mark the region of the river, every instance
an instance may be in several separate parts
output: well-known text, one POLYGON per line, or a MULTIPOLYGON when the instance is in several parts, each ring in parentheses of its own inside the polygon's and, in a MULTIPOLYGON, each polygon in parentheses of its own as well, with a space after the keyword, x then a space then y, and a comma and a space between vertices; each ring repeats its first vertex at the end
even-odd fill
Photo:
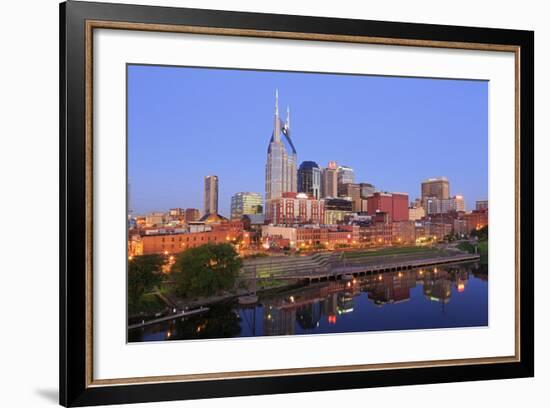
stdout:
POLYGON ((340 280, 317 283, 275 294, 261 296, 256 306, 241 306, 234 302, 212 305, 209 311, 181 319, 177 319, 128 331, 128 341, 133 342, 263 336, 361 332, 370 331, 488 326, 488 279, 487 266, 477 263, 449 265, 379 274, 347 280, 340 280))

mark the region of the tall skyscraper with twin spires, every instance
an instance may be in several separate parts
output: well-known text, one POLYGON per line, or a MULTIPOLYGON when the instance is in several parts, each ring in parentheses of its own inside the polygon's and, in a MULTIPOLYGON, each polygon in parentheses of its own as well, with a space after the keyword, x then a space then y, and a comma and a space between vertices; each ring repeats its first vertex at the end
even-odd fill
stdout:
POLYGON ((278 90, 276 90, 274 126, 267 153, 267 157, 265 177, 265 191, 266 217, 269 221, 272 218, 270 200, 281 198, 284 192, 297 192, 297 154, 290 135, 290 112, 288 106, 286 121, 282 121, 279 115, 278 96, 278 90))

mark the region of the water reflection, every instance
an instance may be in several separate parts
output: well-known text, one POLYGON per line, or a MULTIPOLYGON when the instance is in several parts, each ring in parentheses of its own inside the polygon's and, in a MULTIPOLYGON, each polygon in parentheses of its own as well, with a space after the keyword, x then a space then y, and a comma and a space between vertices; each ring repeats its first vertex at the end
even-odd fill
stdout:
POLYGON ((488 277, 486 265, 472 264, 402 271, 359 277, 349 280, 328 281, 280 293, 262 297, 258 306, 242 307, 232 303, 215 305, 206 313, 129 331, 129 341, 146 341, 180 339, 199 339, 250 336, 262 336, 390 330, 480 326, 487 325, 487 312, 488 277))

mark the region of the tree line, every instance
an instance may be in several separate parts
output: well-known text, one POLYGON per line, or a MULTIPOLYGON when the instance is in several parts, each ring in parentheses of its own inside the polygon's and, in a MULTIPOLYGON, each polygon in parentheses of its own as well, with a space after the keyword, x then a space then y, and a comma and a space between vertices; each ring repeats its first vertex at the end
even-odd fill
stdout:
POLYGON ((242 262, 233 246, 227 243, 220 244, 207 244, 197 247, 188 249, 176 255, 168 274, 163 272, 162 270, 167 261, 165 256, 154 254, 131 257, 128 263, 128 304, 135 310, 143 300, 144 295, 159 288, 166 279, 174 280, 176 294, 183 298, 189 298, 201 296, 212 296, 234 287, 242 262))

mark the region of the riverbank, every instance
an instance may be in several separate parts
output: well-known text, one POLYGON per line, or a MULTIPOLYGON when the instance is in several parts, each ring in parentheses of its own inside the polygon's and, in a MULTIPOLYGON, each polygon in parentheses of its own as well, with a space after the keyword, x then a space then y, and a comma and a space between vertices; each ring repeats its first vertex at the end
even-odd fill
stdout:
MULTIPOLYGON (((191 299, 182 299, 178 298, 174 295, 165 295, 179 310, 193 309, 199 307, 212 305, 218 303, 236 301, 239 297, 249 295, 253 290, 250 288, 243 288, 233 291, 227 291, 214 296, 202 297, 191 299)), ((274 280, 269 285, 263 286, 259 285, 254 292, 261 296, 268 293, 276 293, 281 290, 286 290, 301 286, 304 284, 295 280, 274 280)))
POLYGON ((467 242, 462 242, 457 246, 460 250, 473 254, 477 252, 480 257, 480 263, 487 265, 488 263, 488 240, 482 240, 474 244, 467 242), (475 249, 477 245, 477 250, 475 249))
MULTIPOLYGON (((446 264, 479 260, 479 255, 455 250, 451 251, 444 248, 431 247, 427 248, 398 248, 375 251, 368 250, 359 251, 333 252, 322 256, 318 254, 309 256, 285 258, 280 256, 275 259, 257 259, 253 261, 255 272, 241 270, 240 281, 237 289, 223 292, 213 296, 198 297, 191 299, 182 299, 176 296, 174 291, 167 286, 163 289, 161 298, 166 304, 164 310, 151 316, 138 315, 140 319, 158 318, 167 313, 175 313, 212 305, 220 303, 230 303, 236 301, 239 297, 255 293, 261 298, 284 291, 305 286, 314 281, 329 280, 336 280, 345 275, 363 276, 369 274, 411 269, 433 265, 446 264), (258 266, 264 266, 263 273, 258 274, 258 266), (269 273, 265 270, 266 262, 269 267, 269 273)), ((130 320, 135 322, 138 316, 132 316, 130 320)))

